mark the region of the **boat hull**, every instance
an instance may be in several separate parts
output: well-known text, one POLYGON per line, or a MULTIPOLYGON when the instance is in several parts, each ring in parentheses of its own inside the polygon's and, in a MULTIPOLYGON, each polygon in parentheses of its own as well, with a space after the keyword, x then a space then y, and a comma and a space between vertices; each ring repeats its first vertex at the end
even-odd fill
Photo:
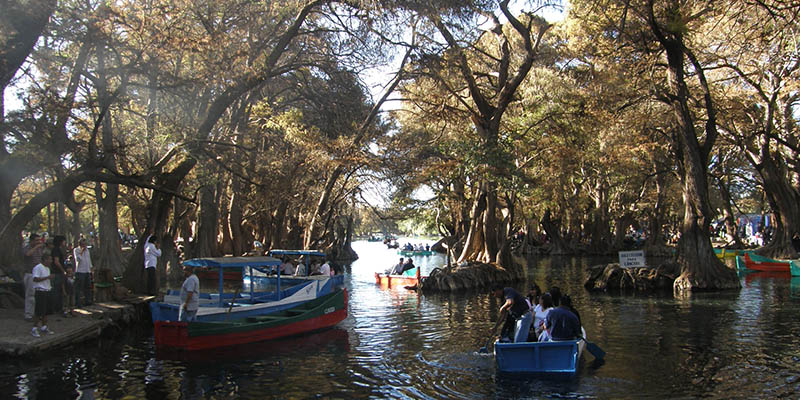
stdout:
POLYGON ((155 342, 157 346, 194 351, 250 343, 302 334, 334 326, 347 317, 347 291, 342 289, 314 301, 288 309, 279 314, 283 315, 270 314, 227 322, 183 322, 157 321, 154 330, 155 342))
POLYGON ((777 260, 753 254, 745 254, 742 258, 746 267, 746 268, 757 271, 778 272, 790 272, 790 260, 777 260))
POLYGON ((565 376, 573 376, 577 374, 579 364, 586 342, 579 338, 578 340, 542 342, 504 343, 496 342, 495 347, 495 357, 498 370, 502 372, 517 373, 543 374, 565 376))
POLYGON ((414 276, 398 275, 390 275, 375 273, 376 284, 380 286, 383 289, 397 288, 414 287, 418 285, 419 281, 419 277, 415 275, 414 276))

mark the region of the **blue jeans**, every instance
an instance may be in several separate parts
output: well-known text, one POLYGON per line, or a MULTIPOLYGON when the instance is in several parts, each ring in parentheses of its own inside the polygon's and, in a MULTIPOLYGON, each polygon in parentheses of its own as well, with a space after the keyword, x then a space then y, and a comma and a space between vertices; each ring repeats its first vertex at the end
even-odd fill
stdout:
POLYGON ((197 311, 199 310, 194 310, 188 311, 190 310, 183 309, 181 313, 180 321, 185 322, 189 322, 196 321, 197 311))
POLYGON ((533 320, 533 313, 529 310, 518 319, 517 319, 515 324, 514 339, 515 343, 527 341, 530 328, 531 324, 533 320))

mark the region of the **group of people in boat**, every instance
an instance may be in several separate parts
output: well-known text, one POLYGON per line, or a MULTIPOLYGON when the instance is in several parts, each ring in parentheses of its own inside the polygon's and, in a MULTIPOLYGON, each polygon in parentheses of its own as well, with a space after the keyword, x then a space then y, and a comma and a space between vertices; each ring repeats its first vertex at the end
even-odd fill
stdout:
POLYGON ((430 245, 428 244, 415 244, 407 243, 403 245, 402 250, 411 251, 430 251, 430 245))
POLYGON ((410 257, 406 259, 400 257, 398 264, 387 270, 384 272, 388 275, 401 275, 407 271, 412 270, 417 267, 413 264, 413 260, 410 257))
POLYGON ((304 259, 292 260, 285 255, 282 259, 282 264, 276 268, 278 269, 273 268, 270 272, 272 274, 280 273, 281 275, 296 276, 313 276, 317 275, 334 276, 339 273, 341 273, 341 268, 337 265, 326 259, 324 260, 312 260, 308 266, 310 273, 306 274, 306 264, 304 259))
POLYGON ((500 342, 552 341, 565 340, 572 340, 582 337, 580 315, 573 305, 570 297, 561 293, 560 288, 555 286, 545 293, 538 285, 534 283, 528 295, 524 296, 511 287, 495 286, 493 290, 493 296, 505 300, 500 309, 501 316, 498 320, 498 324, 493 327, 491 333, 495 333, 498 325, 503 321, 502 315, 507 314, 503 328, 500 335, 500 342))

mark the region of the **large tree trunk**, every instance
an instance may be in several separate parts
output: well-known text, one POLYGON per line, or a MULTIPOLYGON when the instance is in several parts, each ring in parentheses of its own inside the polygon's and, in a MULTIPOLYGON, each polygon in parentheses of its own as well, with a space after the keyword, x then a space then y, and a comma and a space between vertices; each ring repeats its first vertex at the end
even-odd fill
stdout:
POLYGON ((705 98, 708 115, 706 144, 703 146, 699 143, 690 109, 688 104, 690 96, 684 77, 684 60, 686 56, 682 33, 669 31, 666 35, 655 19, 653 8, 653 0, 650 0, 649 20, 651 27, 666 51, 668 64, 668 79, 670 87, 673 92, 670 98, 678 128, 678 145, 681 151, 682 190, 683 194, 684 214, 679 243, 677 261, 681 268, 681 274, 674 282, 675 292, 739 288, 740 283, 735 271, 725 266, 716 256, 713 250, 709 234, 711 218, 707 178, 707 156, 715 138, 716 128, 711 100, 702 70, 698 71, 701 81, 706 91, 705 98))
POLYGON ((198 219, 194 236, 195 240, 191 257, 216 257, 220 255, 218 250, 217 241, 217 237, 219 230, 219 206, 216 201, 217 197, 214 185, 209 184, 201 187, 199 191, 199 202, 198 219))
POLYGON ((741 241, 738 235, 735 217, 732 208, 733 200, 729 189, 722 178, 717 180, 718 187, 723 203, 723 217, 725 225, 725 229, 726 235, 733 244, 733 248, 739 249, 744 248, 744 244, 741 241))
MULTIPOLYGON (((98 229, 100 242, 98 251, 92 254, 96 254, 95 269, 110 269, 115 277, 124 272, 120 243, 117 205, 119 196, 119 185, 111 183, 104 184, 97 182, 95 186, 95 196, 98 209, 99 223, 98 229)), ((113 134, 112 118, 107 114, 102 120, 101 131, 101 139, 104 156, 104 167, 112 172, 117 170, 113 134)), ((105 71, 105 49, 103 45, 98 45, 97 50, 98 74, 98 83, 97 88, 100 110, 109 110, 112 100, 107 85, 108 80, 105 71)))
POLYGON ((550 246, 550 255, 561 255, 570 253, 569 247, 561 235, 560 220, 552 218, 550 209, 548 207, 540 222, 541 225, 548 237, 550 246))
POLYGON ((771 240, 760 253, 775 258, 798 258, 796 249, 792 246, 792 239, 795 234, 800 234, 800 193, 797 188, 792 186, 788 179, 789 173, 783 165, 778 165, 770 156, 765 154, 762 158, 761 164, 757 165, 757 170, 762 178, 762 183, 770 205, 777 215, 771 240))
MULTIPOLYGON (((173 197, 172 193, 177 192, 184 178, 196 164, 196 159, 188 158, 180 162, 172 171, 158 176, 156 180, 156 186, 164 189, 166 191, 153 191, 150 202, 147 219, 147 225, 139 237, 139 241, 130 258, 124 273, 122 282, 124 286, 138 293, 144 293, 146 284, 144 270, 144 247, 145 241, 150 234, 156 235, 163 238, 166 230, 173 197)), ((163 261, 159 259, 159 266, 161 266, 163 261)))
POLYGON ((243 221, 243 206, 244 196, 242 192, 242 184, 237 177, 233 177, 230 204, 228 218, 228 225, 230 229, 233 255, 236 256, 243 254, 245 251, 245 244, 242 227, 243 221))

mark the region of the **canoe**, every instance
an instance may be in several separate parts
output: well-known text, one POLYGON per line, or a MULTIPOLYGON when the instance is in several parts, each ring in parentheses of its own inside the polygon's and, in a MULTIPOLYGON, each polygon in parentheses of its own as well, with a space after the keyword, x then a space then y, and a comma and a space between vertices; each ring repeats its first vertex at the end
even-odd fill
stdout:
POLYGON ((567 376, 577 375, 580 359, 587 343, 582 339, 562 341, 508 343, 496 342, 494 348, 496 364, 499 371, 513 373, 525 373, 567 376))
POLYGON ((157 321, 154 330, 155 346, 174 348, 192 351, 250 343, 302 334, 334 326, 347 317, 347 289, 339 289, 334 292, 316 299, 276 313, 226 321, 208 322, 185 322, 157 321))
POLYGON ((429 256, 433 254, 433 251, 425 250, 398 250, 398 254, 400 255, 409 256, 429 256))
POLYGON ((751 253, 745 253, 742 257, 745 264, 746 268, 759 271, 779 271, 790 272, 790 260, 777 260, 751 253))
POLYGON ((404 275, 394 275, 375 273, 376 284, 380 286, 382 289, 401 288, 416 288, 418 285, 421 278, 422 278, 419 273, 419 267, 415 267, 416 271, 412 270, 407 272, 413 271, 415 273, 411 275, 402 274, 404 275))

